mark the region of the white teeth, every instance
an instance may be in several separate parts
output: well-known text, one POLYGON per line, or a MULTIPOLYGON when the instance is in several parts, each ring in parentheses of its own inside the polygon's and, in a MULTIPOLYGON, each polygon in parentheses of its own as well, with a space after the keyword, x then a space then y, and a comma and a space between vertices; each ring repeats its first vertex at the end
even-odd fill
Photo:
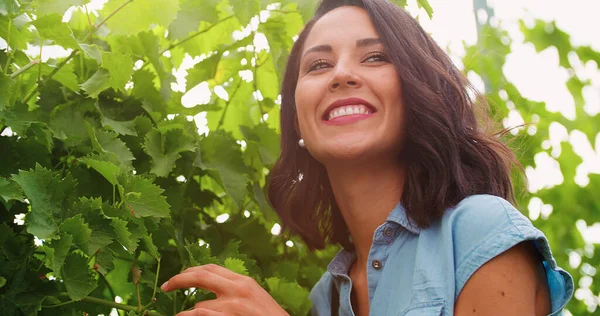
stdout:
POLYGON ((335 109, 329 113, 328 120, 331 120, 341 116, 356 115, 360 115, 371 114, 371 112, 369 108, 368 108, 364 105, 349 105, 351 106, 346 106, 340 107, 335 109))

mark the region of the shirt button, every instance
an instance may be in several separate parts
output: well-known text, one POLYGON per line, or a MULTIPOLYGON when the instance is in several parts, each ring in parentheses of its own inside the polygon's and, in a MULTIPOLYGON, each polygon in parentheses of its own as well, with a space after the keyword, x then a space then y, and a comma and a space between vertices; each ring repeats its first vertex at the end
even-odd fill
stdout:
POLYGON ((392 237, 394 233, 392 229, 390 228, 386 228, 384 231, 384 236, 388 237, 392 237))
POLYGON ((382 268, 382 264, 381 261, 377 260, 373 260, 372 263, 373 269, 374 267, 377 271, 378 270, 382 268))

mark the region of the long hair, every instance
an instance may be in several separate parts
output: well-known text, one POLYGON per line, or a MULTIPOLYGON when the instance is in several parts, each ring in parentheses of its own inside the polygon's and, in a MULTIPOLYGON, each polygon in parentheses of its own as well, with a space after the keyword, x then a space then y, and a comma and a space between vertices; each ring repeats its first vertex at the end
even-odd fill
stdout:
POLYGON ((304 43, 316 21, 333 9, 347 5, 357 6, 366 10, 387 51, 390 61, 395 65, 402 87, 405 111, 404 139, 402 144, 400 161, 405 167, 405 183, 401 198, 409 219, 420 227, 425 228, 443 216, 444 210, 455 205, 467 196, 475 194, 489 194, 502 197, 514 203, 514 193, 510 175, 513 166, 521 167, 513 153, 492 130, 494 125, 486 113, 487 105, 448 56, 421 27, 416 20, 400 8, 386 0, 323 0, 317 9, 314 18, 306 24, 291 50, 282 86, 281 123, 281 153, 269 176, 267 191, 269 201, 280 217, 284 228, 300 236, 311 249, 323 249, 327 243, 338 243, 348 250, 353 248, 349 233, 334 197, 325 167, 298 145, 299 135, 295 126, 297 118, 295 100, 295 93, 304 43))

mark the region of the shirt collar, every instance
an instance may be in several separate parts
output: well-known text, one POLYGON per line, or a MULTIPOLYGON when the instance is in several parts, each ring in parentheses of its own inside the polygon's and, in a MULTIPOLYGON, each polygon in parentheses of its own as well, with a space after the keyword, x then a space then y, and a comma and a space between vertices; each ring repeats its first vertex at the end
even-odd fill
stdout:
MULTIPOLYGON (((356 256, 354 252, 350 252, 344 249, 341 249, 329 264, 327 270, 335 276, 343 275, 347 275, 350 267, 356 256)), ((410 222, 406 213, 406 211, 401 202, 390 212, 390 213, 385 223, 391 222, 396 223, 412 233, 418 235, 420 234, 420 228, 416 225, 410 222)))
POLYGON ((406 211, 401 202, 399 202, 396 207, 392 210, 390 214, 386 220, 386 222, 393 222, 398 224, 414 234, 419 235, 421 229, 415 224, 410 222, 407 215, 406 211))

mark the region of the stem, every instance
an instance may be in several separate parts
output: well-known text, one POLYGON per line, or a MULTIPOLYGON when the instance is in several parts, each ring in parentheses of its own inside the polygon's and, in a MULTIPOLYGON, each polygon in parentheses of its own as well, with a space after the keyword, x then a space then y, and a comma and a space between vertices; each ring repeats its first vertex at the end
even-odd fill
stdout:
POLYGON ((76 300, 70 300, 72 301, 68 301, 53 305, 46 306, 42 305, 42 308, 52 308, 61 306, 69 304, 76 302, 76 300))
MULTIPOLYGON (((40 45, 39 54, 39 58, 40 62, 42 60, 43 40, 44 39, 40 38, 40 45)), ((37 81, 40 82, 41 78, 42 64, 41 62, 39 64, 38 71, 38 77, 37 81)))
MULTIPOLYGON (((91 303, 103 305, 107 306, 126 311, 138 311, 138 307, 134 306, 126 305, 106 300, 88 296, 84 298, 80 301, 91 303)), ((149 311, 148 314, 150 316, 162 316, 162 314, 155 312, 149 311)))
POLYGON ((90 31, 84 39, 84 42, 88 40, 91 35, 104 24, 117 13, 127 5, 132 2, 134 1, 132 0, 128 0, 125 2, 113 11, 103 20, 97 25, 90 30, 90 31))
POLYGON ((139 288, 139 282, 136 282, 135 284, 137 296, 138 305, 137 310, 139 312, 143 311, 142 310, 141 300, 139 288))
POLYGON ((11 79, 14 79, 23 73, 37 64, 38 64, 42 61, 39 59, 34 59, 36 60, 32 60, 31 62, 14 72, 10 75, 11 79))
POLYGON ((87 8, 87 4, 84 4, 84 7, 85 11, 88 21, 90 27, 90 31, 93 31, 94 30, 94 26, 92 24, 88 9, 87 8))
POLYGON ((158 264, 156 272, 154 287, 152 297, 148 303, 143 307, 143 310, 147 310, 149 306, 151 306, 154 302, 154 298, 155 300, 157 286, 158 282, 158 278, 160 270, 161 259, 159 258, 157 259, 158 263, 158 264))
MULTIPOLYGON (((7 41, 6 39, 7 45, 7 52, 10 46, 10 42, 12 23, 12 19, 9 19, 8 28, 7 41)), ((9 67, 12 57, 13 50, 11 49, 8 55, 7 60, 4 71, 5 76, 8 72, 9 67)))
POLYGON ((242 81, 240 80, 237 86, 227 102, 223 111, 223 113, 220 119, 216 128, 216 130, 219 130, 224 121, 226 113, 230 104, 235 96, 240 86, 242 81))
POLYGON ((112 287, 106 278, 102 273, 98 272, 99 278, 101 278, 105 284, 110 293, 113 300, 115 299, 116 295, 113 288, 112 287))
POLYGON ((180 312, 182 312, 185 308, 186 304, 189 302, 190 298, 194 297, 198 290, 196 288, 194 291, 187 296, 186 297, 180 308, 180 312))
POLYGON ((178 42, 171 45, 163 50, 159 52, 159 56, 162 56, 162 54, 196 37, 197 36, 202 34, 208 31, 219 24, 225 21, 234 17, 234 15, 231 15, 202 30, 190 35, 187 37, 178 42))

